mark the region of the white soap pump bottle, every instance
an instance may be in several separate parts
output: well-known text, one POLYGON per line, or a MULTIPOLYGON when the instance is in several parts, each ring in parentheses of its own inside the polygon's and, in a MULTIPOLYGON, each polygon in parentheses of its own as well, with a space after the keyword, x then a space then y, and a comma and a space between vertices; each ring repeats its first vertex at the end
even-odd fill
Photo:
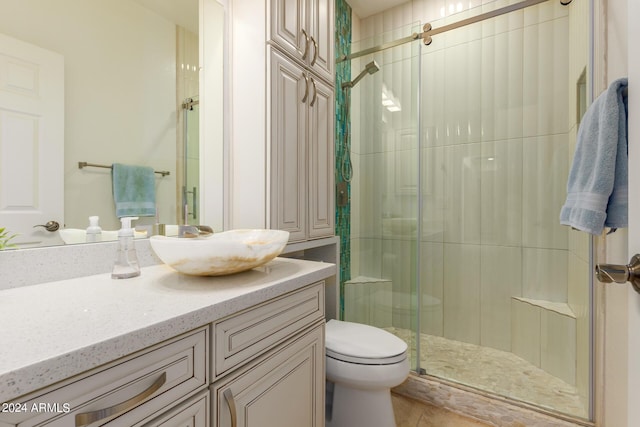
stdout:
POLYGON ((91 242, 98 242, 102 241, 102 230, 98 223, 100 218, 97 216, 89 216, 89 226, 86 230, 86 242, 90 243, 91 242))
POLYGON ((118 231, 118 245, 117 252, 111 275, 112 279, 123 279, 135 277, 140 275, 140 269, 134 243, 134 231, 131 225, 131 220, 137 220, 139 217, 121 217, 122 228, 118 231))

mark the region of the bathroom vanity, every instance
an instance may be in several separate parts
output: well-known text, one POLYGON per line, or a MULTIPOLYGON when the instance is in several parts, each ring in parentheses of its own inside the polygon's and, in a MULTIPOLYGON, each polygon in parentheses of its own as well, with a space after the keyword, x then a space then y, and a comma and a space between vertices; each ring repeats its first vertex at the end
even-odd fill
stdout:
POLYGON ((335 264, 278 258, 264 266, 247 272, 223 277, 193 277, 182 275, 163 265, 144 267, 140 277, 124 280, 111 280, 109 273, 0 291, 0 320, 4 327, 0 359, 0 426, 185 426, 268 426, 299 425, 320 427, 324 425, 324 360, 325 282, 335 275, 335 264))

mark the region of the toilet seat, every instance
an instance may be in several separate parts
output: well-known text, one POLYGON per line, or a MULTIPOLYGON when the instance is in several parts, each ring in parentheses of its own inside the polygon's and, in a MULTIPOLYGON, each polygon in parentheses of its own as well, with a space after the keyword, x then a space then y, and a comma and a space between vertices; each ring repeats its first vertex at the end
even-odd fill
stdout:
POLYGON ((407 344, 399 338, 388 332, 378 328, 363 324, 341 321, 332 319, 326 323, 326 355, 334 359, 349 363, 365 365, 385 365, 399 363, 406 359, 407 344))

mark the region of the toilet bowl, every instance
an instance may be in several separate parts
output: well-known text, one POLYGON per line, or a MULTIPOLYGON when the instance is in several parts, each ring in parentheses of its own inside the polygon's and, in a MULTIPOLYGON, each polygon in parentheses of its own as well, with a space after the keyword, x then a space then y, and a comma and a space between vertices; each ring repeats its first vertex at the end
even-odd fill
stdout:
POLYGON ((326 325, 326 427, 396 427, 391 400, 390 389, 402 383, 409 375, 409 361, 407 355, 407 345, 403 340, 384 330, 367 325, 330 319, 326 325))

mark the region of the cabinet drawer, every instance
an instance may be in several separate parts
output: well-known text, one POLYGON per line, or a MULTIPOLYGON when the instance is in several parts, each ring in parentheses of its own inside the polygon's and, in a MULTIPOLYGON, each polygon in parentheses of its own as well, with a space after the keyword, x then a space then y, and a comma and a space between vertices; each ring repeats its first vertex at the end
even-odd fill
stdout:
POLYGON ((214 360, 212 370, 212 379, 218 378, 235 367, 263 353, 291 335, 312 324, 319 319, 324 319, 324 282, 319 282, 313 285, 213 323, 213 347, 214 360))
POLYGON ((111 421, 110 425, 131 426, 137 421, 158 413, 180 400, 206 386, 207 370, 208 328, 201 328, 190 333, 142 351, 110 364, 15 400, 24 406, 25 412, 0 415, 0 426, 52 426, 99 426, 111 421))

